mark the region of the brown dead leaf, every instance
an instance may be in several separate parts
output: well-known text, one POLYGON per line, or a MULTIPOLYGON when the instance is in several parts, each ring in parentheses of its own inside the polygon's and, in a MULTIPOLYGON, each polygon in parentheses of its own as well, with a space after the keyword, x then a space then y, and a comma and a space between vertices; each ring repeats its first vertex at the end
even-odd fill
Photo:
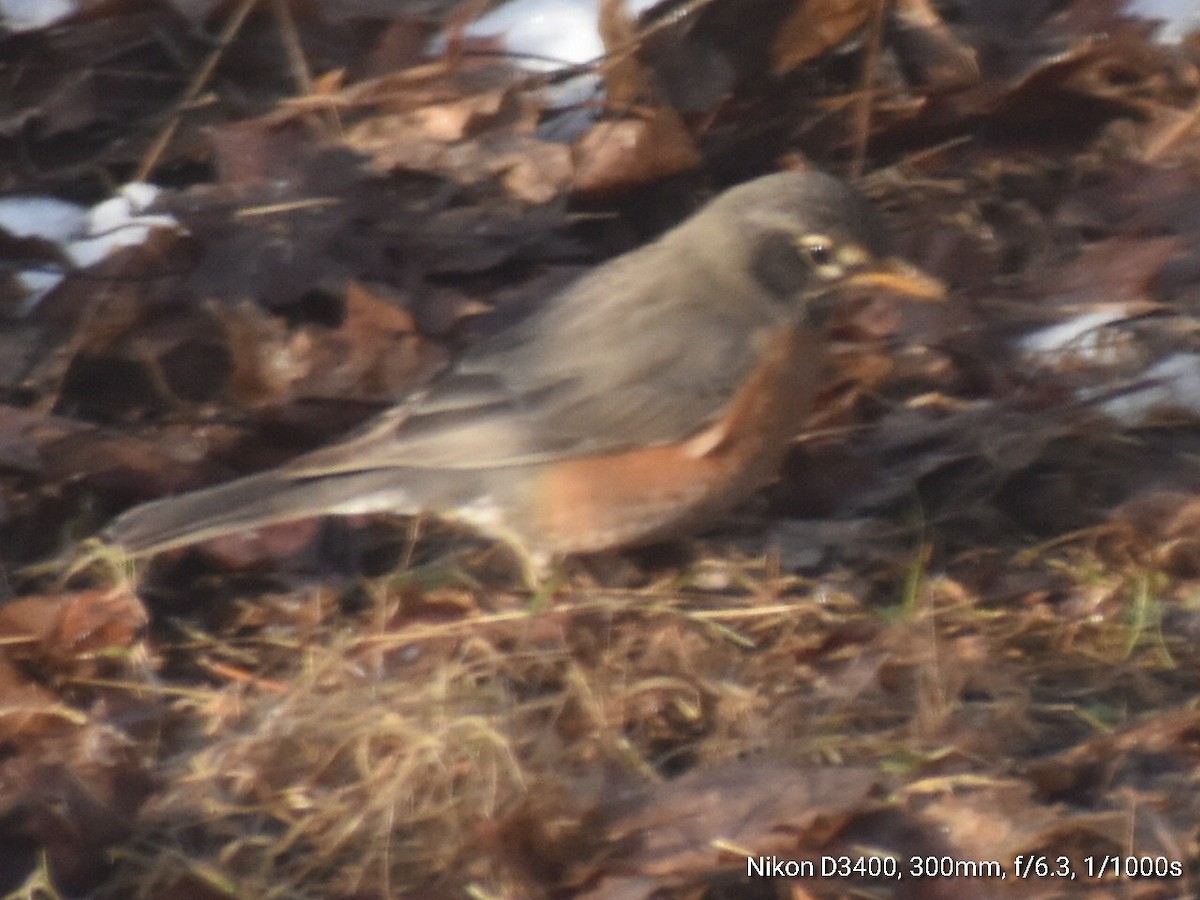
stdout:
MULTIPOLYGON (((379 76, 421 65, 427 58, 426 49, 437 30, 436 23, 420 22, 405 17, 393 20, 385 25, 383 32, 375 42, 363 67, 363 73, 367 76, 379 76)), ((448 42, 447 54, 451 53, 456 40, 452 33, 448 42)), ((452 26, 448 23, 444 26, 443 33, 452 32, 452 26)))
POLYGON ((645 89, 649 80, 649 74, 636 57, 637 30, 635 23, 630 17, 622 0, 601 0, 597 27, 607 55, 602 68, 604 78, 605 94, 609 108, 619 110, 624 109, 645 98, 645 89))
POLYGON ((896 0, 892 16, 892 43, 901 59, 910 82, 925 88, 941 90, 957 89, 980 82, 981 76, 976 50, 959 40, 938 14, 929 0, 896 0))
POLYGON ((772 68, 775 75, 782 75, 820 56, 843 42, 855 32, 865 26, 872 12, 872 0, 800 0, 778 31, 771 49, 772 68))
POLYGON ((59 703, 59 699, 51 690, 31 680, 26 666, 20 664, 18 657, 27 648, 19 643, 21 636, 6 634, 1 624, 0 635, 12 644, 0 653, 0 707, 4 708, 0 720, 0 739, 7 743, 22 743, 37 739, 49 733, 57 733, 70 723, 71 716, 59 703))
MULTIPOLYGON (((776 853, 793 857, 817 850, 839 832, 849 818, 876 806, 871 797, 877 786, 877 776, 871 771, 849 768, 806 769, 760 761, 752 763, 734 763, 713 769, 693 772, 651 790, 635 804, 623 804, 604 815, 608 843, 629 848, 612 867, 624 875, 661 879, 684 878, 730 864, 720 846, 744 848, 749 855, 776 853)), ((600 889, 588 896, 611 897, 610 889, 600 889)))
POLYGON ((503 125, 502 119, 507 115, 511 123, 512 105, 515 101, 511 92, 504 90, 494 90, 452 101, 419 107, 409 112, 407 124, 399 127, 409 127, 425 138, 448 143, 463 140, 494 124, 503 125))
MULTIPOLYGON (((1175 237, 1140 238, 1115 237, 1089 245, 1073 261, 1048 274, 1037 287, 1045 293, 1045 303, 1066 307, 1079 304, 1088 304, 1080 312, 1122 303, 1147 302, 1151 296, 1153 283, 1168 262, 1182 250, 1182 243, 1175 237)), ((1129 309, 1126 315, 1133 316, 1153 310, 1149 305, 1129 309)))
POLYGON ((0 607, 0 635, 23 646, 22 656, 35 655, 60 673, 64 668, 77 669, 82 660, 106 650, 130 647, 149 619, 143 604, 126 587, 109 590, 95 590, 63 595, 40 595, 21 597, 0 607))
POLYGON ((573 150, 576 163, 574 188, 581 193, 604 193, 626 189, 694 168, 700 163, 700 154, 690 134, 677 113, 665 106, 634 111, 634 117, 596 123, 579 141, 573 150))
POLYGON ((308 345, 305 354, 304 374, 297 378, 292 389, 302 396, 350 398, 371 402, 392 402, 412 388, 420 380, 445 364, 446 356, 444 349, 426 340, 417 332, 412 314, 401 306, 398 298, 371 290, 351 280, 344 293, 344 316, 341 325, 333 330, 312 326, 307 329, 308 345))
POLYGON ((225 332, 233 366, 228 389, 231 397, 244 406, 275 405, 292 396, 292 385, 309 373, 308 350, 310 342, 305 334, 291 335, 281 319, 266 314, 256 305, 244 303, 215 311, 225 332))
POLYGON ((64 418, 60 418, 2 404, 0 408, 0 463, 4 468, 19 472, 38 473, 43 469, 42 447, 72 434, 90 430, 88 427, 64 418))
POLYGON ((44 459, 47 484, 71 483, 83 480, 97 489, 132 498, 144 498, 182 491, 227 473, 227 469, 209 462, 210 457, 219 457, 245 435, 243 430, 232 425, 214 424, 199 426, 193 422, 166 426, 144 435, 125 435, 95 428, 78 431, 46 443, 41 452, 44 459))
POLYGON ((498 160, 498 165, 502 170, 502 182, 512 196, 529 204, 540 205, 549 203, 562 194, 570 183, 573 173, 573 166, 569 149, 562 145, 532 140, 528 141, 518 141, 516 146, 504 153, 498 160))
POLYGON ((1138 790, 1144 781, 1160 777, 1169 770, 1185 773, 1193 771, 1200 756, 1200 713, 1189 709, 1160 711, 1150 718, 1113 732, 1102 733, 1055 756, 1035 763, 1029 771, 1032 781, 1044 796, 1059 799, 1070 797, 1086 801, 1095 794, 1111 791, 1115 782, 1126 783, 1138 790), (1154 768, 1146 767, 1147 758, 1154 758, 1154 768))
POLYGON ((93 654, 106 650, 130 647, 149 621, 148 612, 128 584, 113 589, 87 591, 65 597, 52 630, 45 638, 45 651, 53 657, 64 659, 93 654))
MULTIPOLYGON (((102 721, 79 715, 75 725, 33 742, 0 762, 0 845, 9 848, 31 847, 43 854, 55 887, 67 893, 86 893, 110 872, 112 849, 130 836, 137 811, 150 792, 151 782, 141 758, 124 733, 102 721)), ((8 876, 20 859, 5 854, 3 876, 8 876)), ((26 864, 33 865, 36 855, 30 852, 26 864)))
POLYGON ((301 124, 289 122, 279 123, 272 119, 262 117, 227 123, 211 128, 208 133, 214 149, 219 183, 231 187, 257 184, 269 181, 301 180, 317 148, 309 133, 301 124))
POLYGON ((371 168, 379 172, 406 169, 441 173, 468 185, 499 177, 514 196, 533 204, 547 203, 567 187, 572 171, 569 147, 541 140, 532 133, 536 123, 536 107, 504 91, 418 107, 407 112, 372 116, 346 132, 345 144, 371 157, 371 168))
POLYGON ((1175 490, 1150 490, 1139 493, 1114 510, 1101 538, 1101 546, 1111 555, 1143 561, 1181 578, 1195 578, 1200 576, 1200 501, 1186 484, 1175 490))

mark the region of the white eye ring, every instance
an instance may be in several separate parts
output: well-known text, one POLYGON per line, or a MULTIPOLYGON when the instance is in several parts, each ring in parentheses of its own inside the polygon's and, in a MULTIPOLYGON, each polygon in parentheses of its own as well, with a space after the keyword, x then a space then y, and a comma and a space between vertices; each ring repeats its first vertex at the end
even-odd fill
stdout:
POLYGON ((799 239, 797 243, 804 256, 815 273, 820 277, 831 280, 838 278, 845 274, 845 268, 841 262, 841 254, 833 240, 824 235, 806 235, 799 239))

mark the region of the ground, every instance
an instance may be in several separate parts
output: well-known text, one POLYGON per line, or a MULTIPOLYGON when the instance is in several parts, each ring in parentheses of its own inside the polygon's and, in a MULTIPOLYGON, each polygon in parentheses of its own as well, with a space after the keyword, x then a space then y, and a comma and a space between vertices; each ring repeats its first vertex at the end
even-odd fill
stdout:
POLYGON ((588 67, 604 91, 556 112, 542 77, 515 70, 492 42, 460 32, 472 13, 441 4, 144 2, 99 3, 54 24, 0 37, 2 193, 78 203, 73 224, 58 238, 21 231, 0 202, 0 565, 0 890, 14 897, 638 897, 1193 897, 1200 874, 1200 515, 1197 511, 1200 282, 1200 43, 1154 44, 1149 24, 1120 18, 1119 2, 824 2, 707 0, 632 22, 602 3, 606 61, 588 67), (721 188, 778 168, 806 164, 853 179, 887 215, 900 253, 949 285, 950 301, 936 306, 881 294, 853 298, 831 323, 828 380, 776 484, 704 532, 661 546, 565 563, 532 592, 506 548, 431 520, 311 521, 135 562, 87 540, 130 504, 265 468, 343 434, 588 268, 653 237, 721 188), (149 208, 125 191, 132 222, 82 218, 132 180, 160 187, 149 208), (106 254, 93 241, 137 234, 106 254))

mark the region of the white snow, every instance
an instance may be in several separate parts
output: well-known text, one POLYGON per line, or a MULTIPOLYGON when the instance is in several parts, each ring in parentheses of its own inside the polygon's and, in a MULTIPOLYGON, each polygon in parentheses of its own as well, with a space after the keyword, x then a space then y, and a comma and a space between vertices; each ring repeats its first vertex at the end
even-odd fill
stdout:
MULTIPOLYGON (((511 0, 470 23, 463 30, 464 36, 471 38, 497 38, 513 64, 532 72, 548 73, 595 60, 604 55, 604 47, 598 30, 599 0, 511 0)), ((599 78, 593 75, 582 75, 553 87, 545 93, 547 105, 554 108, 576 105, 596 95, 599 89, 599 78)), ((626 12, 634 18, 661 0, 626 0, 626 12)), ((436 54, 444 50, 448 40, 442 34, 430 43, 429 52, 436 54)))
POLYGON ((46 27, 75 12, 77 8, 73 0, 0 0, 0 27, 13 32, 20 32, 40 29, 46 27))
POLYGON ((88 212, 83 233, 65 247, 66 253, 77 266, 86 267, 105 258, 116 249, 143 244, 153 228, 178 228, 178 222, 171 216, 142 214, 160 193, 154 186, 142 183, 130 183, 121 188, 117 195, 96 205, 88 212))
POLYGON ((1200 416, 1200 355, 1192 353, 1176 353, 1147 369, 1139 380, 1144 381, 1146 386, 1121 394, 1103 402, 1100 407, 1105 413, 1126 426, 1135 426, 1147 422, 1153 413, 1166 411, 1187 412, 1200 416))
POLYGON ((1129 0, 1124 10, 1127 15, 1147 19, 1157 19, 1163 22, 1155 36, 1161 43, 1178 43, 1190 33, 1200 29, 1200 5, 1194 0, 1129 0))
POLYGON ((1086 358, 1096 357, 1107 345, 1103 339, 1101 329, 1108 324, 1128 318, 1128 313, 1123 305, 1117 304, 1076 316, 1065 321, 1043 328, 1024 337, 1018 345, 1024 353, 1040 355, 1066 353, 1086 358))
POLYGON ((83 225, 86 214, 85 209, 75 204, 53 198, 13 196, 0 199, 0 228, 12 235, 21 238, 35 237, 57 243, 63 242, 79 232, 83 225))
MULTIPOLYGON (((65 257, 77 268, 85 268, 102 260, 118 249, 141 245, 155 228, 180 229, 178 221, 171 216, 144 213, 159 195, 159 189, 150 184, 130 183, 121 188, 116 195, 89 209, 51 197, 16 197, 0 198, 0 229, 18 238, 39 238, 57 245, 65 257)), ((22 312, 28 312, 66 277, 60 267, 48 267, 25 270, 17 276, 26 291, 22 312)))

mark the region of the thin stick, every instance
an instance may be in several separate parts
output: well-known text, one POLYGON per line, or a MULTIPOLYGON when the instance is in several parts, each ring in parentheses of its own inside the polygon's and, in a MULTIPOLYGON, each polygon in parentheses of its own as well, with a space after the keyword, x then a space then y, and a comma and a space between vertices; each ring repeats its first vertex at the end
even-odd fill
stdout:
POLYGON ((855 106, 852 128, 854 140, 854 148, 850 173, 853 178, 861 177, 865 167, 865 160, 873 106, 877 64, 881 51, 884 19, 890 0, 876 0, 870 24, 864 56, 860 101, 855 106))
POLYGON ((242 4, 234 11, 220 36, 216 47, 193 77, 187 88, 177 103, 172 118, 151 145, 138 167, 134 180, 139 181, 147 180, 173 138, 180 124, 185 107, 195 100, 208 83, 215 69, 256 4, 258 0, 243 0, 242 4))

